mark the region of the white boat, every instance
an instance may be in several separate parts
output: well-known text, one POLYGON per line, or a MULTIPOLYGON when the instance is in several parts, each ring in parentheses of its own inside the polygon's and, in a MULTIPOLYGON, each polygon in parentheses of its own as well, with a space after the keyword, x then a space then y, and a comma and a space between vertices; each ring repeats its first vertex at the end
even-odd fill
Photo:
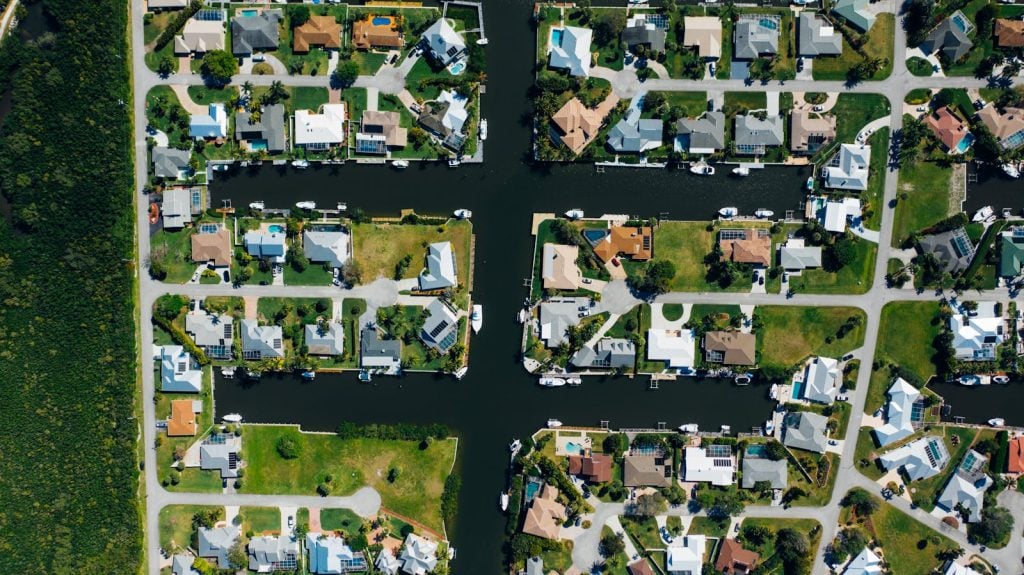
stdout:
POLYGON ((224 378, 230 379, 234 377, 235 371, 235 367, 231 366, 227 367, 221 367, 221 373, 224 378))
POLYGON ((1014 179, 1020 178, 1020 172, 1016 165, 1009 164, 1002 164, 1001 168, 1006 175, 1014 179))
POLYGON ((312 201, 300 201, 295 204, 297 208, 308 210, 312 210, 316 209, 316 202, 312 201))
POLYGON ((765 422, 764 430, 764 434, 768 436, 773 435, 774 429, 774 422, 770 419, 765 422))
POLYGON ((316 375, 315 371, 309 370, 301 372, 301 377, 305 380, 309 380, 311 381, 315 379, 316 375))
POLYGON ((366 383, 372 381, 372 374, 367 370, 360 370, 358 377, 359 381, 366 383))
POLYGON ((570 219, 575 220, 582 219, 584 216, 584 211, 581 209, 576 208, 565 211, 565 216, 570 219))
POLYGON ((468 372, 468 366, 463 366, 452 373, 457 378, 455 379, 461 380, 468 372))
POLYGON ((988 425, 995 427, 1001 427, 1005 425, 1005 420, 1002 418, 992 418, 987 421, 988 425))
POLYGON ((230 423, 240 423, 242 420, 242 415, 235 413, 227 414, 222 417, 222 421, 230 423))
POLYGON ((485 141, 487 139, 488 127, 488 123, 486 119, 481 119, 479 127, 479 137, 481 141, 485 141))
POLYGON ((502 511, 507 511, 509 500, 509 494, 506 492, 501 492, 499 500, 499 505, 502 511))
POLYGON ((1010 380, 1009 376, 1003 375, 997 375, 992 377, 993 383, 1000 384, 1008 384, 1010 380))
POLYGON ((471 326, 474 333, 478 333, 482 327, 482 305, 474 304, 472 309, 471 318, 470 316, 471 326))
POLYGON ((253 210, 258 210, 262 211, 265 207, 265 203, 262 201, 257 201, 249 203, 249 208, 253 210))
POLYGON ((771 210, 763 208, 759 208, 753 213, 757 218, 764 219, 771 218, 775 213, 771 210))
POLYGON ((569 377, 565 379, 566 383, 573 386, 577 386, 582 384, 582 378, 578 377, 569 377))
POLYGON ((302 159, 298 159, 291 162, 291 165, 295 168, 300 169, 304 169, 308 168, 310 164, 307 160, 302 159))
POLYGON ((1001 214, 1004 219, 1009 219, 1012 215, 1012 208, 1006 207, 1008 208, 1003 208, 1001 214))
POLYGON ((699 432, 699 428, 698 424, 694 423, 682 424, 678 429, 682 432, 690 434, 695 434, 699 432))
POLYGON ((548 428, 557 428, 562 426, 563 425, 561 421, 557 419, 549 419, 546 424, 548 428))
POLYGON ((481 38, 476 41, 477 46, 478 45, 487 45, 488 43, 488 39, 486 38, 481 38))
POLYGON ((738 214, 738 209, 735 207, 724 207, 717 211, 721 217, 725 219, 731 219, 738 214))
POLYGON ((457 159, 450 159, 448 162, 448 166, 451 168, 456 168, 460 166, 461 165, 461 161, 457 159))
POLYGON ((806 181, 806 189, 809 190, 813 190, 814 186, 814 182, 813 177, 809 177, 806 181))
POLYGON ((517 320, 519 324, 524 324, 530 316, 529 311, 525 309, 521 309, 517 315, 517 320))
POLYGON ((976 386, 981 385, 981 379, 979 376, 972 374, 967 374, 960 376, 957 380, 958 383, 965 386, 976 386))
POLYGON ((542 377, 538 380, 540 385, 546 387, 560 387, 566 385, 567 383, 566 379, 555 377, 542 377))
POLYGON ((514 439, 509 446, 510 452, 514 455, 518 453, 521 449, 522 445, 520 439, 514 439))
POLYGON ((691 164, 689 171, 694 174, 704 176, 711 176, 715 174, 715 168, 709 165, 705 162, 701 161, 696 163, 691 164))
POLYGON ((775 400, 779 399, 778 398, 779 385, 777 384, 772 384, 769 391, 769 395, 770 399, 775 400))
POLYGON ((973 222, 983 222, 994 214, 994 209, 990 206, 985 206, 977 211, 974 215, 972 219, 973 222))
POLYGON ((406 160, 394 160, 391 162, 391 166, 396 169, 404 169, 409 167, 410 163, 406 160))
POLYGON ((745 177, 750 174, 750 168, 743 166, 742 166, 732 169, 731 173, 736 176, 745 177))
POLYGON ((473 214, 472 210, 464 209, 458 209, 453 212, 454 216, 460 219, 468 219, 472 218, 473 214))
POLYGON ((336 207, 339 212, 347 211, 347 203, 343 202, 338 202, 336 207))
POLYGON ((735 376, 734 381, 737 385, 741 385, 741 386, 750 384, 752 380, 752 373, 745 373, 743 374, 739 374, 735 376))
POLYGON ((224 172, 228 170, 229 168, 229 164, 223 163, 217 163, 219 164, 214 164, 211 169, 216 172, 224 172))
POLYGON ((727 425, 722 425, 721 428, 721 434, 726 435, 730 434, 731 432, 731 426, 727 425))

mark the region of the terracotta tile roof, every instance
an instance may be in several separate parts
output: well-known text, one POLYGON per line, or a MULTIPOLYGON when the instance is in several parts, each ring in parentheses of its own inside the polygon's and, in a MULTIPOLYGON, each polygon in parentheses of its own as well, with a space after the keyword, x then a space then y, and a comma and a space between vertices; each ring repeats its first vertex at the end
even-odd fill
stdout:
POLYGON ((215 233, 199 233, 191 236, 192 262, 208 262, 213 261, 215 266, 228 266, 231 261, 231 246, 230 233, 226 228, 221 228, 215 233))
POLYGON ((308 52, 311 46, 320 46, 326 49, 338 49, 341 45, 341 31, 342 27, 333 16, 321 15, 311 15, 305 23, 293 30, 293 52, 302 53, 308 52))
POLYGON ((609 233, 594 247, 595 254, 603 261, 607 262, 617 255, 622 254, 636 261, 645 261, 651 259, 653 251, 653 233, 651 227, 618 226, 609 229, 609 233))
POLYGON ((596 137, 604 118, 597 110, 588 108, 576 97, 570 100, 552 116, 552 121, 560 132, 560 140, 577 155, 596 137))
POLYGON ((557 502, 558 492, 557 488, 545 484, 541 491, 533 500, 530 508, 527 512, 522 529, 524 533, 547 539, 558 539, 561 524, 565 517, 565 507, 557 502))
POLYGON ((998 46, 1003 47, 1020 47, 1024 46, 1024 21, 1019 20, 997 19, 995 23, 995 35, 998 46))
POLYGON ((1024 473, 1024 436, 1019 436, 1012 439, 1009 443, 1008 463, 1007 470, 1010 473, 1024 473))
POLYGON ((762 233, 755 229, 743 230, 743 237, 737 238, 723 239, 720 231, 719 242, 722 252, 722 260, 738 263, 747 263, 766 267, 771 265, 771 239, 770 234, 762 233))
POLYGON ((937 110, 932 114, 927 116, 925 121, 935 135, 947 149, 955 149, 960 142, 969 132, 966 124, 953 114, 948 106, 937 110))
POLYGON ((704 349, 710 361, 718 362, 731 365, 754 365, 756 361, 756 336, 748 333, 727 331, 712 331, 705 334, 704 343, 704 349))
POLYGON ((754 569, 760 557, 758 553, 743 548, 741 544, 734 539, 724 539, 722 547, 715 565, 715 569, 727 575, 738 574, 745 574, 754 569))
POLYGON ((374 111, 364 110, 362 116, 361 128, 363 133, 372 134, 382 134, 385 138, 386 146, 405 147, 407 143, 408 129, 400 126, 400 114, 397 112, 374 111))
MULTIPOLYGON (((1023 130, 1024 130, 1024 109, 1012 107, 1007 107, 1000 112, 995 106, 987 106, 977 113, 979 117, 989 130, 997 139, 1001 144, 1007 138, 1023 130)), ((1009 145, 1015 147, 1011 142, 1009 145)))
POLYGON ((655 575, 650 565, 646 559, 642 559, 633 563, 632 563, 627 566, 630 575, 655 575))
POLYGON ((193 410, 193 400, 185 399, 171 401, 171 414, 167 423, 167 432, 168 436, 194 436, 197 430, 196 414, 193 410))
POLYGON ((572 475, 579 475, 589 482, 596 483, 603 483, 612 480, 612 460, 610 456, 599 454, 595 454, 588 457, 580 456, 569 456, 569 473, 572 475))
POLYGON ((390 20, 388 24, 382 25, 374 25, 372 14, 365 19, 353 23, 352 41, 355 48, 364 50, 376 47, 391 48, 401 48, 405 45, 401 33, 393 23, 394 19, 390 20))

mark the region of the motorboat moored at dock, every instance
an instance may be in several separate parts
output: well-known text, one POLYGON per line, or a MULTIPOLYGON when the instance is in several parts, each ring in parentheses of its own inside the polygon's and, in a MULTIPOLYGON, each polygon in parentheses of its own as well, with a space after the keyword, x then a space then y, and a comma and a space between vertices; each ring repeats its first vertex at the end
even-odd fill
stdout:
POLYGON ((222 417, 222 421, 230 423, 240 423, 242 420, 242 415, 235 413, 230 413, 232 414, 227 414, 222 417))
POLYGON ((549 428, 557 428, 562 426, 563 425, 561 421, 557 419, 547 419, 546 426, 549 428))
POLYGON ((470 318, 471 326, 474 333, 479 333, 482 327, 482 305, 478 304, 474 304, 472 308, 472 312, 470 318))
POLYGON ((584 216, 584 211, 581 209, 576 208, 565 211, 565 216, 570 219, 575 220, 582 219, 584 216))
POLYGON ((316 210, 316 202, 312 201, 300 201, 295 204, 298 208, 306 210, 316 210))
POLYGON ((463 219, 468 219, 472 218, 473 214, 472 210, 466 209, 456 209, 453 213, 456 218, 463 219))

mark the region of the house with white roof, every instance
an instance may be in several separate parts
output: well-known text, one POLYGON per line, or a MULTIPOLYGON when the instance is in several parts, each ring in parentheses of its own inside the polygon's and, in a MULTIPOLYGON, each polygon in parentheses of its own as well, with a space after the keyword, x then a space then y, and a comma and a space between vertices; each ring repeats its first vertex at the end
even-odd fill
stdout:
POLYGON ((844 575, 882 575, 883 571, 881 559, 869 548, 865 547, 847 566, 844 575))
POLYGON ((429 244, 428 249, 426 268, 419 274, 419 290, 435 290, 456 287, 458 282, 456 271, 456 261, 451 242, 446 241, 429 244))
POLYGON ((171 188, 164 190, 162 197, 162 204, 161 209, 163 221, 163 227, 170 229, 179 229, 192 222, 191 203, 191 193, 189 189, 185 188, 171 188))
POLYGON ((223 103, 210 103, 206 114, 193 114, 190 119, 190 126, 189 131, 190 137, 198 139, 208 139, 225 138, 227 135, 227 115, 223 103))
POLYGON ((686 329, 650 329, 647 334, 647 359, 651 361, 665 361, 668 367, 685 372, 692 370, 695 364, 696 356, 696 340, 692 330, 686 329))
POLYGON ((161 347, 158 358, 161 362, 161 391, 166 392, 191 393, 200 393, 202 389, 202 370, 189 353, 180 345, 167 345, 161 347))
POLYGON ((684 456, 685 482, 708 482, 716 486, 727 486, 732 484, 736 468, 736 459, 728 445, 712 445, 705 447, 686 447, 684 456))
POLYGON ((171 569, 171 575, 200 575, 200 573, 192 567, 195 560, 194 555, 183 553, 179 553, 172 556, 171 569))
POLYGON ((886 424, 874 430, 875 436, 881 447, 894 443, 912 435, 914 431, 912 416, 913 405, 917 402, 921 395, 917 389, 902 378, 897 377, 887 392, 889 399, 887 410, 886 424))
POLYGON ((831 200, 826 202, 823 209, 819 210, 819 222, 827 231, 835 233, 842 233, 846 230, 848 218, 857 218, 862 215, 859 198, 845 198, 841 200, 831 200))
POLYGON ((436 542, 428 540, 414 533, 410 533, 405 540, 399 559, 402 563, 402 571, 410 575, 424 575, 434 569, 438 561, 436 555, 438 546, 436 542))
POLYGON ((706 540, 705 535, 688 535, 676 539, 668 547, 666 557, 666 570, 669 575, 696 575, 702 573, 706 540))
POLYGON ((231 316, 224 314, 214 314, 203 312, 190 312, 185 317, 185 330, 192 337, 195 344, 205 352, 209 358, 226 359, 231 357, 234 332, 234 320, 231 316))
POLYGON ((551 34, 560 31, 560 40, 556 43, 553 37, 550 45, 549 58, 549 67, 567 69, 570 75, 578 77, 588 77, 591 64, 591 53, 592 29, 567 26, 560 29, 553 29, 551 34))
POLYGON ((810 401, 827 404, 831 404, 835 401, 841 382, 841 373, 838 366, 838 360, 825 357, 814 357, 807 361, 804 373, 804 398, 810 401))
POLYGON ((245 319, 240 322, 241 326, 241 333, 243 357, 248 360, 257 360, 273 358, 284 358, 285 354, 283 343, 283 331, 280 326, 272 325, 260 325, 256 319, 245 319))
POLYGON ((464 39, 451 25, 445 18, 440 18, 426 30, 422 34, 421 41, 434 59, 443 66, 447 66, 461 57, 467 50, 464 39))
POLYGON ((343 538, 330 534, 312 532, 306 534, 306 546, 309 561, 308 566, 309 572, 318 575, 338 575, 354 571, 366 571, 367 563, 364 553, 353 551, 345 542, 343 538))
POLYGON ((248 544, 249 570, 259 573, 268 573, 276 571, 296 570, 299 550, 298 542, 290 537, 281 537, 265 535, 251 537, 248 544))
POLYGON ((891 470, 902 467, 904 471, 911 481, 930 478, 941 472, 948 463, 950 457, 942 437, 932 436, 925 436, 880 456, 879 461, 886 470, 891 470))
POLYGON ((950 317, 949 327, 953 335, 952 345, 957 359, 963 361, 991 361, 996 359, 996 347, 1005 340, 1005 333, 1004 322, 1001 311, 997 312, 999 304, 993 301, 977 302, 976 310, 968 310, 961 304, 958 312, 950 317))
POLYGON ((937 505, 952 513, 962 509, 962 519, 969 523, 980 521, 984 502, 984 494, 993 483, 992 479, 982 472, 988 460, 986 456, 971 449, 966 455, 954 474, 950 478, 946 486, 938 498, 937 505))
POLYGON ((303 234, 303 250, 309 261, 318 263, 322 262, 327 263, 332 267, 338 268, 343 266, 349 259, 351 255, 351 246, 350 235, 345 231, 327 231, 305 230, 303 234))
POLYGON ((386 575, 396 575, 401 567, 402 563, 389 549, 382 549, 375 560, 374 565, 380 572, 386 575))
MULTIPOLYGON (((200 55, 213 50, 223 50, 225 46, 225 35, 224 22, 219 19, 200 19, 193 17, 188 20, 183 28, 182 33, 174 37, 174 53, 178 56, 186 56, 193 52, 200 55)), ((208 11, 207 14, 219 14, 219 11, 208 11)))
POLYGON ((344 354, 344 329, 340 323, 332 322, 323 323, 305 324, 304 342, 310 355, 333 356, 339 356, 344 354))
POLYGON ((870 167, 870 159, 871 147, 866 145, 842 144, 839 150, 824 168, 825 187, 830 188, 857 191, 862 191, 867 189, 870 167))
POLYGON ((982 574, 968 566, 959 564, 952 560, 948 560, 942 571, 941 570, 942 575, 982 575, 982 574))
POLYGON ((336 104, 324 104, 318 113, 305 109, 296 111, 294 117, 294 124, 293 141, 296 146, 304 147, 308 150, 324 150, 336 145, 346 142, 345 126, 346 116, 346 110, 344 102, 336 104))

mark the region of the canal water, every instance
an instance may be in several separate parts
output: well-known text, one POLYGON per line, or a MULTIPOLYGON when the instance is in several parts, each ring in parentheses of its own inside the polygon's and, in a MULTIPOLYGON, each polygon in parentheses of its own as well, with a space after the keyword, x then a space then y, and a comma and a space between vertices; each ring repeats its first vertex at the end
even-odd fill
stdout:
POLYGON ((474 302, 485 306, 484 329, 472 339, 468 375, 461 381, 421 374, 396 379, 378 378, 368 385, 358 383, 354 374, 322 375, 312 384, 288 377, 268 378, 248 386, 236 380, 217 381, 217 411, 242 413, 248 422, 299 422, 306 430, 332 430, 340 422, 439 422, 451 425, 461 438, 458 467, 463 479, 456 525, 449 533, 458 552, 454 573, 501 573, 504 518, 498 508, 498 495, 505 487, 509 440, 526 436, 554 416, 568 425, 597 425, 604 419, 613 427, 654 427, 662 421, 670 428, 695 421, 708 431, 727 423, 736 431, 748 430, 768 418, 773 405, 764 386, 736 387, 730 381, 681 379, 650 391, 647 378, 590 378, 579 388, 541 389, 519 364, 520 327, 514 319, 527 290, 521 284, 530 273, 533 243, 529 230, 532 212, 559 212, 579 207, 592 216, 607 213, 708 220, 722 206, 736 206, 746 215, 763 206, 783 215, 786 210, 799 210, 808 168, 767 168, 740 180, 721 174, 704 179, 685 172, 649 169, 611 169, 598 174, 592 166, 531 166, 526 160, 530 144, 528 91, 532 82, 530 3, 525 0, 488 0, 485 4, 486 31, 489 38, 487 91, 481 107, 490 124, 484 165, 465 165, 454 171, 440 164, 415 165, 401 172, 378 166, 331 166, 300 171, 270 166, 219 174, 211 185, 213 205, 230 198, 236 206, 263 199, 269 207, 289 207, 299 200, 314 200, 328 207, 341 200, 375 215, 397 215, 401 208, 413 208, 421 214, 449 213, 455 208, 473 209, 476 238, 474 302))
POLYGON ((953 421, 957 417, 963 417, 966 423, 983 424, 993 418, 1003 418, 1008 426, 1024 426, 1024 413, 1017 407, 1024 403, 1024 386, 1019 382, 1013 382, 1007 385, 991 385, 967 387, 953 383, 946 382, 929 385, 930 389, 942 396, 949 409, 948 414, 944 416, 944 420, 953 421))
POLYGON ((969 173, 977 178, 970 178, 966 184, 967 192, 964 210, 970 218, 979 209, 986 206, 992 206, 998 215, 1003 208, 1011 208, 1014 215, 1021 215, 1024 210, 1024 198, 1021 193, 1024 189, 1024 180, 1010 178, 997 166, 984 165, 973 163, 968 167, 969 173))

